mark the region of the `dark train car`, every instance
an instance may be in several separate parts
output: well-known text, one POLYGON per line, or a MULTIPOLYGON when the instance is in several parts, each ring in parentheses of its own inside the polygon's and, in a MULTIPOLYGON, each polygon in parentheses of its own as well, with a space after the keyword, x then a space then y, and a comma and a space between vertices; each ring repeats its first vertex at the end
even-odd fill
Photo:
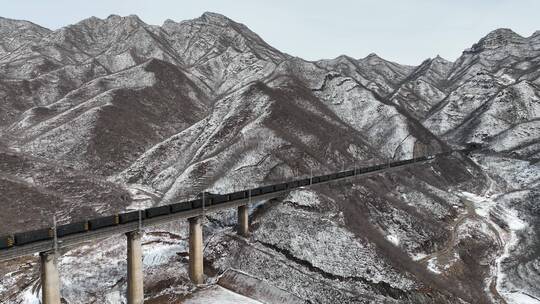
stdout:
POLYGON ((221 204, 229 201, 229 197, 230 196, 226 195, 217 194, 212 197, 212 204, 221 204))
POLYGON ((17 233, 14 236, 15 241, 15 245, 22 245, 39 241, 41 241, 53 239, 54 236, 53 231, 51 228, 46 228, 42 229, 25 232, 17 233))
POLYGON ((287 183, 283 183, 275 185, 275 191, 282 191, 287 189, 287 183))
POLYGON ((337 173, 336 179, 337 178, 343 178, 351 176, 355 175, 354 174, 354 170, 349 170, 351 171, 345 171, 337 173))
POLYGON ((271 186, 267 186, 261 187, 261 194, 265 194, 269 193, 274 192, 274 187, 273 185, 271 186))
POLYGON ((300 185, 299 181, 292 181, 287 183, 287 188, 289 188, 290 189, 299 187, 300 185))
POLYGON ((100 217, 98 218, 92 219, 88 221, 89 227, 90 230, 94 230, 111 226, 114 226, 119 224, 119 216, 117 215, 113 215, 111 216, 100 217))
POLYGON ((327 180, 332 180, 337 179, 338 174, 336 173, 332 174, 324 175, 329 179, 327 180))
POLYGON ((261 193, 261 189, 260 187, 258 188, 251 189, 251 196, 257 196, 263 194, 261 193))
MULTIPOLYGON (((196 199, 191 201, 192 208, 194 209, 198 208, 202 208, 203 204, 203 200, 202 197, 196 199)), ((204 206, 205 208, 214 204, 214 198, 215 194, 211 194, 212 196, 213 197, 209 197, 205 195, 204 200, 204 206)))
POLYGON ((355 175, 357 175, 362 174, 367 172, 367 169, 365 168, 359 168, 355 169, 355 175))
POLYGON ((391 167, 396 167, 401 165, 403 163, 400 161, 395 161, 391 163, 390 164, 391 167))
POLYGON ((146 218, 144 210, 137 210, 135 211, 128 212, 120 214, 119 215, 119 221, 121 224, 138 221, 140 215, 141 219, 145 219, 146 218))
POLYGON ((82 221, 80 222, 70 223, 62 225, 57 226, 56 230, 57 236, 57 237, 61 237, 73 234, 86 232, 89 228, 89 226, 87 221, 82 221))
POLYGON ((1 236, 0 239, 0 249, 6 249, 12 247, 14 244, 14 240, 13 236, 1 236))
POLYGON ((248 197, 248 192, 246 191, 240 191, 232 193, 228 196, 230 196, 230 200, 238 200, 243 199, 248 197))
POLYGON ((204 204, 205 206, 209 206, 213 204, 214 202, 214 197, 220 195, 209 192, 203 192, 203 193, 199 193, 197 196, 198 199, 202 199, 204 198, 204 204), (203 195, 204 193, 204 196, 203 195))
POLYGON ((311 182, 313 184, 319 183, 320 181, 320 177, 318 176, 314 177, 312 177, 311 182))
MULTIPOLYGON (((193 209, 202 208, 203 204, 203 202, 201 198, 200 198, 190 201, 193 209)), ((208 206, 207 200, 205 197, 205 207, 208 206)))
POLYGON ((319 182, 325 182, 329 180, 329 178, 330 180, 329 175, 321 175, 323 176, 319 176, 319 182))
POLYGON ((310 179, 308 178, 304 179, 298 181, 300 187, 303 186, 311 185, 310 184, 310 179))
POLYGON ((170 205, 170 209, 171 213, 176 213, 191 210, 192 208, 192 202, 190 201, 183 201, 185 202, 181 202, 170 205))
POLYGON ((166 206, 161 206, 149 208, 145 210, 146 212, 146 217, 149 218, 166 215, 170 214, 170 208, 167 204, 166 206))

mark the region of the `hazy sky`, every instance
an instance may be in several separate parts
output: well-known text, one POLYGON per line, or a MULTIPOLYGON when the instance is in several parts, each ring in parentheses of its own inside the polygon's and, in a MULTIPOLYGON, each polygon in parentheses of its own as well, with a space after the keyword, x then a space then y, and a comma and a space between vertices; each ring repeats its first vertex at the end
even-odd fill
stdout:
POLYGON ((144 1, 140 0, 4 0, 1 6, 0 16, 31 21, 51 29, 74 23, 90 16, 104 18, 111 14, 127 15, 135 14, 148 24, 162 24, 166 18, 178 21, 197 17, 206 11, 221 13, 238 22, 244 23, 270 44, 280 50, 310 60, 335 57, 343 53, 358 59, 374 52, 384 58, 406 64, 416 65, 428 57, 441 56, 454 61, 463 51, 490 31, 502 27, 510 28, 523 36, 529 36, 536 30, 540 30, 540 0, 364 0, 352 1, 340 0, 312 0, 308 1, 282 0, 261 1, 253 0, 199 0, 195 1, 165 0, 144 1))

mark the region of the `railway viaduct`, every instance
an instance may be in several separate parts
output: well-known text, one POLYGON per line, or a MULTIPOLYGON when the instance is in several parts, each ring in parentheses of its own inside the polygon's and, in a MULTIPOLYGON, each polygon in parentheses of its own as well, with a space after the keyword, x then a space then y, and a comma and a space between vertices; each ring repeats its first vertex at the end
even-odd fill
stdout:
MULTIPOLYGON (((42 299, 42 304, 61 304, 60 278, 57 266, 57 257, 60 249, 67 249, 82 243, 101 239, 125 233, 127 240, 127 303, 132 304, 142 304, 144 300, 142 251, 141 242, 142 228, 187 219, 189 223, 189 274, 191 281, 195 284, 202 284, 204 280, 203 271, 203 243, 202 220, 205 214, 236 207, 238 218, 237 233, 242 236, 248 236, 249 226, 248 208, 251 203, 263 201, 282 196, 296 187, 278 187, 288 183, 282 183, 266 187, 272 187, 272 191, 267 193, 254 196, 250 195, 254 189, 246 190, 246 197, 238 199, 231 199, 219 204, 205 206, 203 197, 202 208, 195 208, 181 212, 168 214, 150 218, 143 218, 139 210, 139 220, 96 230, 92 230, 46 241, 42 241, 0 250, 0 261, 7 260, 27 255, 39 253, 41 265, 42 299)), ((302 187, 311 187, 318 184, 335 182, 339 180, 380 173, 425 163, 437 157, 455 152, 455 151, 401 161, 381 164, 369 167, 358 168, 322 176, 313 176, 307 179, 295 181, 310 181, 302 187)), ((296 186, 301 187, 301 183, 296 186)))

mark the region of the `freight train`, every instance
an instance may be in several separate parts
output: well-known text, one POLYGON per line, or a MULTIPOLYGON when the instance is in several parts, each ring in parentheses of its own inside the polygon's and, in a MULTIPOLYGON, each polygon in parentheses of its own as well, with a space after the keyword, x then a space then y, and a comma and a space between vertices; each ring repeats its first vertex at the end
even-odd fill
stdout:
MULTIPOLYGON (((296 188, 371 172, 390 167, 395 167, 416 162, 432 159, 435 156, 423 156, 421 157, 351 170, 325 175, 311 177, 293 181, 225 194, 217 194, 205 193, 205 195, 200 195, 194 200, 181 202, 163 206, 153 207, 140 211, 132 211, 124 213, 96 218, 83 221, 56 226, 56 237, 60 238, 74 234, 78 234, 124 224, 161 216, 189 211, 202 208, 204 202, 204 206, 217 205, 233 201, 255 197, 276 192, 284 191, 296 188)), ((17 233, 0 237, 0 249, 6 249, 31 243, 52 240, 54 237, 55 232, 54 228, 50 227, 36 230, 17 233)), ((437 155, 447 155, 453 152, 446 152, 437 155)))

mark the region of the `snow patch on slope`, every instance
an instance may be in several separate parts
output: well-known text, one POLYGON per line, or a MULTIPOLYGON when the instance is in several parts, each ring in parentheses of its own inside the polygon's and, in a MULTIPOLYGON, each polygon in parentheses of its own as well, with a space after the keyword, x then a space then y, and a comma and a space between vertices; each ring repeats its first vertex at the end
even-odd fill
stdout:
POLYGON ((314 207, 321 204, 320 203, 319 196, 314 191, 307 189, 303 189, 301 190, 291 191, 288 195, 284 200, 285 201, 290 201, 302 206, 314 207))
POLYGON ((31 289, 28 289, 24 291, 21 297, 22 299, 22 303, 27 304, 41 304, 41 299, 40 301, 41 296, 41 292, 35 293, 33 293, 31 289))
POLYGON ((233 292, 218 285, 216 285, 209 288, 199 291, 194 294, 192 298, 188 299, 182 303, 189 304, 263 304, 261 302, 254 300, 233 292))
POLYGON ((427 268, 432 272, 437 274, 441 274, 441 272, 438 267, 437 264, 437 258, 435 257, 433 258, 432 258, 428 261, 428 265, 427 268))
POLYGON ((540 304, 540 299, 534 298, 533 296, 519 292, 514 292, 505 294, 506 298, 508 304, 540 304))

